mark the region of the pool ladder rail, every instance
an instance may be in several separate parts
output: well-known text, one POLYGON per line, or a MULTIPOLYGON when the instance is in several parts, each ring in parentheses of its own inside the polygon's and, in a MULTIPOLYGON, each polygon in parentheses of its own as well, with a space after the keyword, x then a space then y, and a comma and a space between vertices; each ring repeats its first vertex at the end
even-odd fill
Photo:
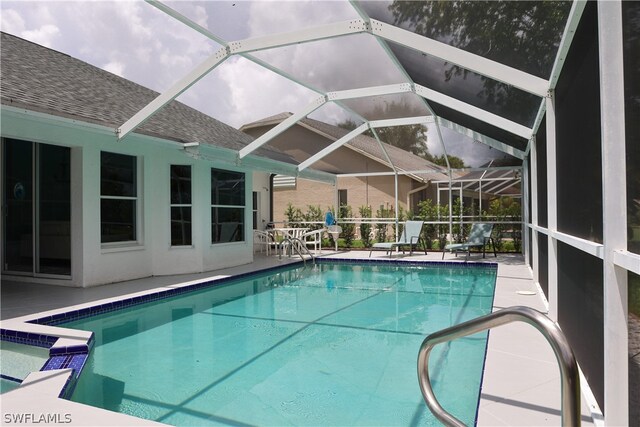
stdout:
POLYGON ((303 255, 303 252, 306 252, 315 264, 315 259, 313 255, 307 247, 304 241, 297 237, 287 237, 279 243, 278 249, 279 255, 279 259, 282 259, 282 255, 285 249, 287 248, 296 252, 296 253, 303 261, 306 266, 306 259, 303 255), (288 246, 284 245, 288 242, 288 246))
POLYGON ((461 427, 466 425, 442 408, 433 392, 429 376, 428 361, 431 350, 436 345, 480 332, 499 326, 518 321, 528 323, 537 329, 547 339, 553 350, 560 367, 561 377, 561 422, 563 426, 580 426, 581 421, 580 402, 580 386, 579 373, 575 357, 566 338, 556 323, 540 312, 528 307, 514 306, 435 332, 426 337, 420 348, 418 356, 418 378, 423 397, 427 405, 436 418, 445 425, 461 427))

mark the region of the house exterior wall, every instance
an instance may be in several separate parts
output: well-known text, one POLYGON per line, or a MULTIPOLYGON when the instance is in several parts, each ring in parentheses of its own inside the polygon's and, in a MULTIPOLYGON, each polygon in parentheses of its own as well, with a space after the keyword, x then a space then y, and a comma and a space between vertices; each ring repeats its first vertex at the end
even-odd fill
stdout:
MULTIPOLYGON (((286 220, 285 211, 289 203, 306 213, 309 205, 318 206, 324 211, 338 203, 336 190, 347 189, 347 203, 352 207, 354 216, 359 216, 358 207, 363 206, 371 206, 373 215, 382 206, 389 208, 395 205, 394 176, 372 176, 370 177, 346 177, 338 178, 337 188, 331 185, 303 179, 297 179, 296 189, 274 189, 274 222, 281 223, 286 220)), ((371 172, 392 172, 391 168, 363 154, 343 145, 310 167, 334 173, 371 172)), ((269 142, 269 144, 287 153, 299 161, 306 159, 334 142, 297 124, 269 142)), ((406 212, 408 195, 411 190, 424 184, 402 174, 398 179, 398 203, 406 212)), ((257 138, 274 126, 263 126, 245 130, 246 133, 257 138)))
MULTIPOLYGON (((298 161, 307 159, 335 141, 333 141, 298 125, 292 127, 272 140, 267 144, 285 152, 298 161)), ((312 168, 337 174, 342 173, 371 172, 384 172, 391 171, 391 169, 377 161, 344 146, 339 148, 313 164, 312 168)), ((274 126, 265 126, 257 128, 248 129, 244 132, 256 138, 271 129, 274 126)))
MULTIPOLYGON (((297 178, 296 189, 274 189, 274 221, 277 223, 286 221, 285 212, 289 203, 306 213, 309 205, 319 205, 323 212, 337 203, 336 190, 347 189, 347 204, 352 207, 354 216, 359 217, 358 207, 363 206, 371 206, 373 217, 381 205, 389 208, 395 205, 394 176, 361 177, 338 178, 337 188, 331 185, 297 178)), ((399 176, 398 183, 398 203, 406 212, 407 206, 406 202, 408 193, 412 188, 412 179, 405 176, 399 176)))
MULTIPOLYGON (((83 287, 157 275, 189 273, 206 271, 249 263, 253 260, 252 225, 252 195, 255 177, 260 193, 268 189, 269 175, 224 162, 200 159, 187 155, 180 145, 149 137, 133 134, 121 142, 117 142, 112 130, 98 126, 2 106, 0 136, 27 141, 71 147, 71 280, 17 276, 9 276, 14 280, 83 287), (136 156, 138 161, 138 238, 137 244, 107 245, 101 243, 100 218, 100 151, 105 151, 136 156), (244 242, 211 244, 211 168, 245 172, 244 242), (172 248, 170 237, 170 164, 192 165, 192 246, 172 248)), ((269 197, 266 191, 261 204, 268 203, 269 197)), ((268 210, 263 207, 261 215, 268 215, 268 210)))

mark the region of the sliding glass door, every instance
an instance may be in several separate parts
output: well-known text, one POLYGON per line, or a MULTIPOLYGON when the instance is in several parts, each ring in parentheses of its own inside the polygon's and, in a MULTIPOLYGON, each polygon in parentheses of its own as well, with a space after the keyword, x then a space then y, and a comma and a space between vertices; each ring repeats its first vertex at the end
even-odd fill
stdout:
POLYGON ((70 148, 10 139, 2 139, 3 157, 3 255, 3 272, 10 273, 43 276, 69 276, 71 272, 71 255, 70 172, 70 148))

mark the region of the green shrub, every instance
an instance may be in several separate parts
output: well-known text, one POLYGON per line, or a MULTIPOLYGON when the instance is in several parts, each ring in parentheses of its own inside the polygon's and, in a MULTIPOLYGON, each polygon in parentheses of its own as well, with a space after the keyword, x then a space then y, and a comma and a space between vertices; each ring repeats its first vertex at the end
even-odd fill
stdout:
MULTIPOLYGON (((388 223, 376 223, 376 238, 377 242, 385 242, 387 239, 387 233, 388 223)), ((382 219, 391 218, 392 209, 388 209, 381 205, 380 208, 376 212, 376 219, 382 219)))
MULTIPOLYGON (((341 225, 342 231, 341 236, 343 237, 346 247, 350 248, 355 237, 355 224, 351 222, 349 223, 342 223, 341 225)), ((340 208, 340 218, 352 218, 353 216, 352 208, 348 205, 341 205, 340 208)))
POLYGON ((290 202, 286 209, 284 214, 289 225, 296 225, 300 222, 304 220, 304 217, 301 210, 299 208, 295 208, 290 202))
POLYGON ((308 209, 304 216, 304 220, 309 224, 306 224, 310 231, 317 230, 323 228, 324 216, 322 211, 319 205, 308 205, 308 209))
MULTIPOLYGON (((371 224, 367 222, 362 222, 360 226, 360 232, 363 245, 365 248, 371 247, 372 242, 371 241, 371 224)), ((367 206, 360 206, 359 211, 360 217, 364 219, 367 218, 367 219, 371 218, 372 211, 371 207, 367 206)))

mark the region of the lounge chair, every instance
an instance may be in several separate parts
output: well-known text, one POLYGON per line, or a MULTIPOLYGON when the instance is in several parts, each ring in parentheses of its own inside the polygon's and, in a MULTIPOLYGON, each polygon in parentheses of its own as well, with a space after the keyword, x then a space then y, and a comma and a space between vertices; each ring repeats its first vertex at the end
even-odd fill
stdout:
MULTIPOLYGON (((390 257, 390 255, 394 248, 403 248, 409 245, 410 249, 410 255, 412 255, 413 249, 422 240, 421 236, 421 232, 424 222, 422 221, 406 221, 404 228, 399 240, 396 242, 389 242, 375 243, 370 251, 369 258, 373 249, 385 249, 390 257)), ((425 245, 425 256, 427 253, 425 245)), ((406 252, 402 249, 403 254, 406 252)))
POLYGON ((451 244, 446 245, 443 251, 442 259, 444 259, 445 251, 455 252, 457 257, 457 252, 466 251, 467 253, 465 261, 469 259, 471 248, 477 247, 478 248, 482 248, 483 258, 485 258, 486 245, 490 240, 493 244, 494 256, 498 257, 495 248, 495 244, 491 236, 493 227, 493 224, 483 223, 476 223, 473 224, 467 240, 465 243, 451 244))

